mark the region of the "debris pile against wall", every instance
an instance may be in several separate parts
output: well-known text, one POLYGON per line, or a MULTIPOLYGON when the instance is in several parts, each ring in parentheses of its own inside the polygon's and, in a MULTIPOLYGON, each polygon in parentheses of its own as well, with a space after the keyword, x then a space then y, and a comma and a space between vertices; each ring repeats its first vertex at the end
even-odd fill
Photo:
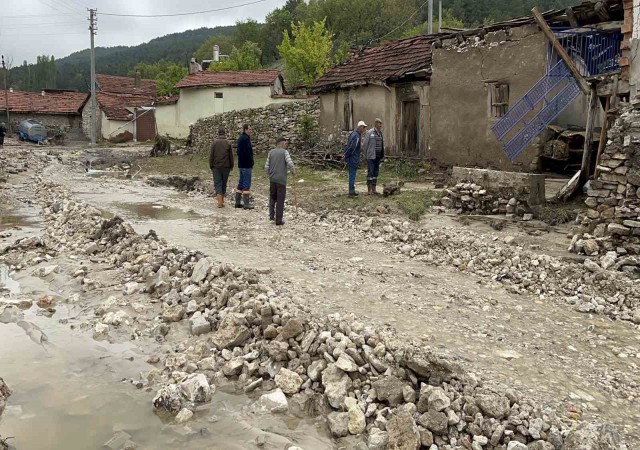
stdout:
POLYGON ((587 191, 588 198, 585 202, 589 208, 581 220, 583 232, 574 236, 570 250, 579 253, 600 258, 601 265, 621 270, 633 275, 640 277, 640 110, 626 107, 609 132, 609 140, 603 153, 598 167, 599 173, 596 179, 589 183, 587 191))
MULTIPOLYGON (((320 319, 279 287, 270 271, 247 269, 219 263, 196 251, 172 247, 152 232, 143 237, 119 217, 104 219, 98 209, 71 200, 63 189, 40 179, 38 197, 46 216, 47 230, 42 240, 47 252, 71 252, 104 257, 123 273, 123 297, 143 291, 156 299, 163 308, 151 328, 136 329, 136 333, 161 339, 188 323, 192 337, 158 359, 161 366, 149 372, 145 382, 161 385, 153 401, 154 408, 173 414, 178 422, 188 421, 200 404, 209 402, 218 385, 234 385, 246 393, 260 392, 252 408, 260 412, 325 416, 333 437, 365 434, 370 449, 401 448, 435 448, 446 450, 461 448, 595 450, 606 435, 611 450, 626 449, 619 434, 607 426, 577 423, 541 407, 512 389, 488 383, 464 369, 458 360, 439 354, 425 346, 403 343, 389 330, 374 329, 358 322, 355 317, 336 314, 320 319), (593 436, 590 443, 584 436, 593 436)), ((133 321, 114 297, 97 308, 93 328, 95 336, 108 335, 110 330, 133 321)), ((361 229, 368 224, 370 236, 408 237, 398 245, 420 246, 417 234, 402 223, 355 222, 351 217, 349 222, 361 229)), ((91 280, 83 279, 84 289, 92 290, 91 280)), ((444 244, 429 243, 432 250, 444 244)), ((17 241, 16 248, 29 244, 17 241)), ((470 249, 453 241, 452 245, 470 249)), ((426 241, 420 248, 427 252, 426 241)))
POLYGON ((301 124, 310 117, 312 125, 310 132, 317 135, 318 123, 320 109, 318 98, 308 100, 303 100, 280 104, 271 105, 263 108, 248 109, 223 113, 199 120, 193 127, 193 143, 198 148, 209 148, 218 133, 218 128, 224 128, 229 139, 235 141, 242 131, 242 126, 246 123, 250 124, 253 130, 252 141, 255 151, 260 152, 267 152, 275 146, 277 136, 283 136, 289 139, 289 148, 293 150, 300 148, 303 143, 303 136, 301 136, 301 124))
POLYGON ((445 195, 440 201, 442 206, 449 209, 454 209, 460 214, 496 215, 500 214, 509 217, 515 217, 532 218, 531 209, 522 197, 511 197, 508 192, 502 193, 489 190, 475 183, 459 183, 454 186, 445 190, 445 195))
POLYGON ((456 210, 461 214, 504 214, 508 217, 517 217, 532 218, 531 207, 545 202, 545 183, 543 175, 510 172, 460 167, 453 167, 451 179, 456 184, 445 190, 445 195, 441 200, 441 205, 447 208, 456 210))

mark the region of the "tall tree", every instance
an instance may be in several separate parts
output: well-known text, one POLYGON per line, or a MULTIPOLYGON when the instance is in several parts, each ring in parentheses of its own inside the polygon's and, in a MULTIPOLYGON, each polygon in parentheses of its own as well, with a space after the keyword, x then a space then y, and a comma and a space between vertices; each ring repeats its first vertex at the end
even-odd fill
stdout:
POLYGON ((281 8, 277 8, 267 15, 264 26, 261 31, 262 55, 262 62, 264 65, 269 64, 279 59, 278 46, 282 41, 284 31, 291 31, 291 24, 294 23, 294 16, 290 10, 286 6, 281 8))
POLYGON ((234 47, 229 58, 228 59, 224 59, 217 63, 213 63, 209 66, 209 70, 214 71, 245 70, 257 70, 262 68, 261 61, 261 50, 257 43, 247 41, 239 48, 234 47))
POLYGON ((245 21, 240 21, 236 22, 235 31, 232 38, 232 43, 234 47, 240 48, 247 41, 256 43, 260 41, 260 33, 262 25, 253 19, 249 19, 245 21))
POLYGON ((285 70, 290 81, 293 85, 303 83, 309 85, 313 84, 331 65, 331 54, 333 43, 333 34, 326 29, 324 20, 308 25, 302 24, 292 26, 291 34, 285 31, 283 35, 283 43, 277 48, 285 61, 285 70))

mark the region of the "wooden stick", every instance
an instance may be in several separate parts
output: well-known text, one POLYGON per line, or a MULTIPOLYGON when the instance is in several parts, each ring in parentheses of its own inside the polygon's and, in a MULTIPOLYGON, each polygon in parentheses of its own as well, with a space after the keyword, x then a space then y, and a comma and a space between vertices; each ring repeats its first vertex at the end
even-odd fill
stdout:
POLYGON ((596 165, 594 173, 594 178, 597 178, 599 174, 599 165, 602 153, 606 142, 606 138, 608 126, 608 111, 610 107, 611 101, 611 96, 606 101, 605 112, 602 125, 597 155, 596 161, 596 165))
POLYGON ((558 54, 560 56, 567 66, 576 80, 580 88, 585 95, 589 95, 590 88, 587 82, 581 74, 564 48, 557 39, 555 35, 540 12, 537 7, 533 7, 532 13, 536 21, 544 34, 551 43, 558 54))
POLYGON ((589 178, 590 174, 591 157, 593 136, 595 117, 597 110, 597 95, 596 88, 592 86, 589 96, 589 107, 586 128, 582 162, 580 185, 584 185, 589 178))

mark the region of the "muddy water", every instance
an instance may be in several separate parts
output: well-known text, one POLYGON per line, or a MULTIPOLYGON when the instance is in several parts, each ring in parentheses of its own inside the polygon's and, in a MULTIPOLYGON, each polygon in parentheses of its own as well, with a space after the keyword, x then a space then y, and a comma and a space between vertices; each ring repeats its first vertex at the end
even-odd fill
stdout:
POLYGON ((9 269, 6 265, 0 263, 0 295, 7 295, 11 298, 15 298, 20 292, 20 287, 19 283, 10 276, 9 269))
POLYGON ((19 449, 81 450, 100 448, 119 431, 127 432, 140 449, 241 449, 256 448, 256 437, 265 435, 267 449, 284 449, 286 444, 296 444, 306 450, 332 448, 331 442, 317 424, 288 417, 256 414, 250 409, 251 399, 219 391, 214 395, 211 404, 197 414, 196 418, 185 425, 176 425, 155 415, 151 403, 153 392, 138 389, 122 379, 138 379, 140 373, 152 369, 132 344, 113 344, 98 342, 59 323, 56 317, 69 317, 69 312, 63 307, 52 320, 37 316, 35 307, 25 313, 24 322, 0 324, 0 373, 13 392, 0 423, 0 435, 14 437, 9 441, 19 449), (47 342, 39 343, 39 334, 26 332, 35 326, 46 335, 47 342))
POLYGON ((185 210, 156 203, 136 203, 114 202, 109 205, 115 209, 123 212, 128 216, 132 216, 135 218, 139 218, 157 220, 169 220, 192 219, 200 218, 202 216, 191 210, 185 210))

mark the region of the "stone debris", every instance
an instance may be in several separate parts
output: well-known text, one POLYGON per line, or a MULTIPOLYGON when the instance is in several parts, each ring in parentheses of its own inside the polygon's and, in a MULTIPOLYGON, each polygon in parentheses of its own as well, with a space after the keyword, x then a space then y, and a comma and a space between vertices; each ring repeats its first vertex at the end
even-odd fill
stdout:
POLYGON ((445 208, 454 210, 459 214, 494 215, 504 215, 512 218, 516 216, 522 218, 531 214, 531 209, 526 200, 528 193, 523 192, 521 196, 513 197, 508 194, 505 196, 499 192, 489 190, 476 183, 458 183, 455 185, 445 190, 444 195, 440 200, 440 204, 445 208))
MULTIPOLYGON (((210 401, 216 385, 234 383, 240 391, 250 386, 272 392, 261 395, 254 405, 257 409, 274 413, 288 412, 290 404, 310 414, 326 416, 333 436, 368 433, 372 448, 417 449, 422 445, 437 450, 505 448, 517 440, 532 449, 545 449, 568 441, 575 424, 549 410, 540 408, 533 401, 495 384, 490 389, 474 374, 467 371, 458 360, 439 354, 426 345, 400 341, 393 331, 364 326, 352 316, 315 317, 285 291, 278 290, 256 271, 208 261, 200 252, 172 247, 155 235, 142 236, 120 218, 104 219, 98 211, 83 203, 70 200, 60 188, 39 179, 39 192, 48 225, 43 241, 49 251, 81 252, 92 241, 100 250, 96 253, 122 272, 125 297, 145 292, 158 306, 155 319, 137 327, 135 333, 161 339, 169 333, 193 325, 206 321, 212 329, 174 346, 174 351, 159 358, 159 366, 147 375, 159 387, 153 401, 154 408, 178 415, 175 420, 185 420, 197 403, 210 401), (167 289, 148 293, 146 281, 160 272, 167 289), (50 206, 54 199, 61 204, 56 213, 50 206)), ((606 302, 600 312, 624 319, 633 317, 640 293, 629 279, 618 273, 601 279, 581 264, 567 263, 556 258, 513 247, 505 247, 466 230, 444 229, 430 230, 395 221, 372 221, 364 239, 389 243, 391 248, 411 245, 411 255, 430 264, 444 264, 506 284, 517 292, 563 297, 577 297, 573 304, 587 303, 604 291, 615 292, 617 302, 606 302)), ((594 428, 596 445, 564 449, 602 450, 601 441, 615 443, 605 450, 624 450, 621 436, 611 427, 594 428)), ((111 322, 130 325, 139 319, 122 311, 106 311, 118 305, 113 304, 91 324, 111 322)), ((345 229, 360 230, 367 218, 345 218, 330 214, 317 221, 339 221, 345 229)))
POLYGON ((588 208, 585 214, 579 217, 581 231, 575 235, 569 250, 592 257, 594 262, 607 270, 621 271, 634 278, 640 278, 640 139, 637 135, 640 131, 640 111, 627 106, 608 132, 608 141, 598 165, 598 177, 588 183, 586 191, 588 197, 585 202, 588 208))
POLYGON ((6 384, 2 378, 0 378, 0 416, 4 410, 6 406, 6 402, 12 392, 11 391, 6 384))

